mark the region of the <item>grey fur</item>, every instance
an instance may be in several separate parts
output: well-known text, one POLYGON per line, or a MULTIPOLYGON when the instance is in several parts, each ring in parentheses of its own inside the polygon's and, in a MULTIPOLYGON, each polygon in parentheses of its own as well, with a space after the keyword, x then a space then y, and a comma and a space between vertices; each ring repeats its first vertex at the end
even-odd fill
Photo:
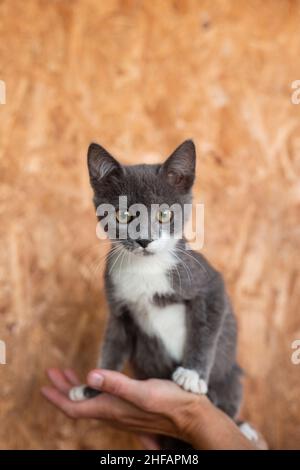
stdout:
MULTIPOLYGON (((175 292, 165 296, 156 293, 153 298, 153 303, 161 307, 173 304, 181 303, 185 304, 187 337, 181 364, 176 363, 169 355, 159 337, 149 335, 136 323, 136 305, 124 302, 117 296, 110 272, 112 261, 108 257, 105 275, 106 294, 110 310, 99 366, 106 369, 121 370, 128 359, 137 378, 159 378, 170 379, 177 366, 196 370, 208 384, 208 396, 221 409, 234 419, 240 406, 242 392, 240 380, 241 371, 236 361, 236 349, 237 331, 235 319, 221 274, 214 269, 202 255, 186 248, 185 240, 179 240, 174 251, 180 260, 176 269, 167 272, 175 292)), ((144 165, 122 166, 101 147, 96 144, 90 146, 88 156, 90 178, 94 193, 94 201, 96 208, 100 203, 109 202, 117 207, 118 195, 127 195, 129 204, 143 203, 147 206, 153 203, 184 204, 191 201, 191 190, 195 175, 195 149, 191 140, 181 144, 163 165, 144 165)), ((133 250, 138 242, 128 239, 120 242, 129 250, 133 250)))

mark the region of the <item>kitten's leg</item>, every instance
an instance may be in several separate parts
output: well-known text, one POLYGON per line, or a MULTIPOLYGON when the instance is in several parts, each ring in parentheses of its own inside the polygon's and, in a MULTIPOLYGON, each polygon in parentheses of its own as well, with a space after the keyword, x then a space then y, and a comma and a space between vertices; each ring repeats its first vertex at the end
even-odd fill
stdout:
POLYGON ((260 449, 268 449, 268 446, 262 435, 250 424, 246 422, 243 422, 237 419, 239 412, 242 396, 242 389, 241 378, 242 372, 238 365, 234 365, 231 371, 225 375, 225 376, 220 382, 211 382, 208 396, 214 404, 234 420, 239 427, 241 432, 245 435, 245 437, 255 444, 260 449))
POLYGON ((242 385, 241 381, 242 371, 238 365, 234 364, 230 371, 220 380, 211 380, 209 390, 208 396, 212 403, 233 419, 238 425, 237 417, 239 413, 242 397, 242 385))
POLYGON ((214 291, 206 295, 200 295, 186 303, 187 313, 186 317, 187 321, 187 338, 185 351, 181 366, 174 371, 172 378, 177 384, 187 391, 199 394, 206 394, 208 390, 208 386, 210 373, 215 360, 217 343, 222 327, 225 315, 226 300, 222 278, 220 277, 214 286, 214 291))
MULTIPOLYGON (((109 318, 104 338, 104 340, 100 356, 97 366, 98 368, 114 370, 122 370, 124 363, 128 356, 130 351, 130 342, 125 328, 124 317, 120 315, 111 314, 109 318)), ((99 390, 96 390, 84 384, 72 388, 69 392, 69 398, 73 401, 79 401, 95 397, 101 393, 99 390)))

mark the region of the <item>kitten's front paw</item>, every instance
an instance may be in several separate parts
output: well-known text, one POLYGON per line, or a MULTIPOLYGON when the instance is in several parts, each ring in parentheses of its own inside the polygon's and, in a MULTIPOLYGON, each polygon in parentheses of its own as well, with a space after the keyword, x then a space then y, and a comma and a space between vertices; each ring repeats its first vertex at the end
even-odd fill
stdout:
POLYGON ((75 401, 80 401, 96 397, 97 396, 101 393, 100 391, 92 388, 84 384, 82 385, 76 386, 70 389, 69 394, 69 396, 70 400, 75 401))
POLYGON ((80 385, 78 386, 72 387, 69 391, 69 396, 70 400, 75 401, 80 401, 85 400, 86 397, 85 396, 84 391, 86 387, 86 385, 80 385))
POLYGON ((172 376, 172 380, 177 384, 187 391, 203 395, 207 394, 208 389, 207 384, 205 380, 201 379, 196 370, 186 369, 182 367, 178 367, 175 371, 172 376))

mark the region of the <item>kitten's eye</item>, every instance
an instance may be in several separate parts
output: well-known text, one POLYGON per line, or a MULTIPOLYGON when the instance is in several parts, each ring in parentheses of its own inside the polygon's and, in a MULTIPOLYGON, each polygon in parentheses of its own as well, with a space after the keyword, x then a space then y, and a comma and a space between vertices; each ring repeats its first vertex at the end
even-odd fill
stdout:
POLYGON ((167 223, 171 221, 173 217, 173 213, 171 210, 165 209, 166 210, 161 210, 157 212, 157 220, 161 223, 167 223))
POLYGON ((117 219, 119 223, 123 224, 127 224, 131 221, 133 217, 128 210, 120 210, 120 209, 116 211, 116 219, 117 219))

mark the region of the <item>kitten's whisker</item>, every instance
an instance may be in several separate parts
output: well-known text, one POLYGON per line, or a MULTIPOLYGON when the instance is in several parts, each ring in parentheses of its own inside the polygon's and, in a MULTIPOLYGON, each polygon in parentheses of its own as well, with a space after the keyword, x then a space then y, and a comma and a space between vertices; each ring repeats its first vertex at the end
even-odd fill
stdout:
POLYGON ((112 248, 111 249, 106 255, 106 259, 108 260, 113 255, 122 249, 122 247, 120 244, 119 246, 115 246, 112 248))
POLYGON ((198 260, 187 251, 181 249, 177 247, 176 246, 176 250, 177 250, 187 255, 188 256, 189 256, 197 263, 198 263, 202 270, 207 274, 207 272, 206 268, 202 265, 200 261, 198 260))
POLYGON ((104 254, 92 261, 91 265, 87 268, 91 271, 92 277, 93 277, 97 274, 101 266, 103 266, 104 262, 106 262, 113 253, 117 252, 119 247, 118 246, 114 246, 109 252, 104 254))
POLYGON ((119 266, 119 279, 121 276, 121 272, 122 266, 124 259, 127 254, 126 251, 128 250, 124 251, 126 250, 123 251, 123 256, 121 258, 119 266))
MULTIPOLYGON (((83 256, 91 249, 89 248, 87 248, 81 252, 80 255, 83 256)), ((99 259, 106 258, 104 257, 108 255, 106 254, 110 252, 108 251, 109 252, 105 253, 101 256, 96 258, 96 262, 99 259)), ((104 242, 107 246, 108 242, 108 240, 104 240, 104 242)), ((91 263, 91 266, 95 261, 94 259, 91 263)), ((113 246, 113 250, 115 247, 116 246, 113 246)), ((110 245, 112 243, 110 242, 109 242, 110 245)), ((102 246, 102 243, 101 244, 102 246)))
POLYGON ((98 271, 99 265, 101 265, 101 256, 100 259, 98 257, 92 261, 88 267, 93 277, 98 271))
POLYGON ((119 259, 123 252, 122 246, 121 249, 119 253, 117 255, 115 260, 113 264, 110 268, 109 270, 109 274, 111 274, 112 270, 113 272, 114 267, 119 259))
MULTIPOLYGON (((179 263, 182 263, 183 264, 188 276, 190 284, 191 284, 191 279, 189 273, 186 268, 185 264, 174 251, 173 249, 172 251, 173 255, 178 259, 179 263)), ((180 282, 180 291, 181 289, 181 281, 180 274, 176 265, 175 266, 178 273, 178 275, 180 282)))
POLYGON ((190 284, 191 284, 191 276, 190 278, 191 271, 189 269, 187 270, 188 267, 180 257, 172 250, 173 254, 178 260, 180 264, 183 264, 183 266, 187 274, 190 284))
MULTIPOLYGON (((180 273, 176 264, 174 266, 177 272, 178 277, 180 286, 180 293, 182 290, 181 280, 180 273)), ((173 251, 171 251, 176 257, 180 262, 179 257, 177 257, 173 251)), ((174 289, 174 285, 172 285, 173 291, 174 289)))
MULTIPOLYGON (((86 247, 79 251, 78 255, 80 259, 85 258, 86 255, 88 254, 92 254, 91 251, 92 251, 90 246, 88 247, 86 247)), ((103 243, 105 246, 109 243, 107 242, 109 241, 105 240, 102 242, 101 240, 100 246, 100 248, 103 243)))
POLYGON ((188 265, 178 256, 178 257, 183 265, 183 266, 185 269, 188 275, 190 283, 192 282, 193 276, 191 271, 188 265))

